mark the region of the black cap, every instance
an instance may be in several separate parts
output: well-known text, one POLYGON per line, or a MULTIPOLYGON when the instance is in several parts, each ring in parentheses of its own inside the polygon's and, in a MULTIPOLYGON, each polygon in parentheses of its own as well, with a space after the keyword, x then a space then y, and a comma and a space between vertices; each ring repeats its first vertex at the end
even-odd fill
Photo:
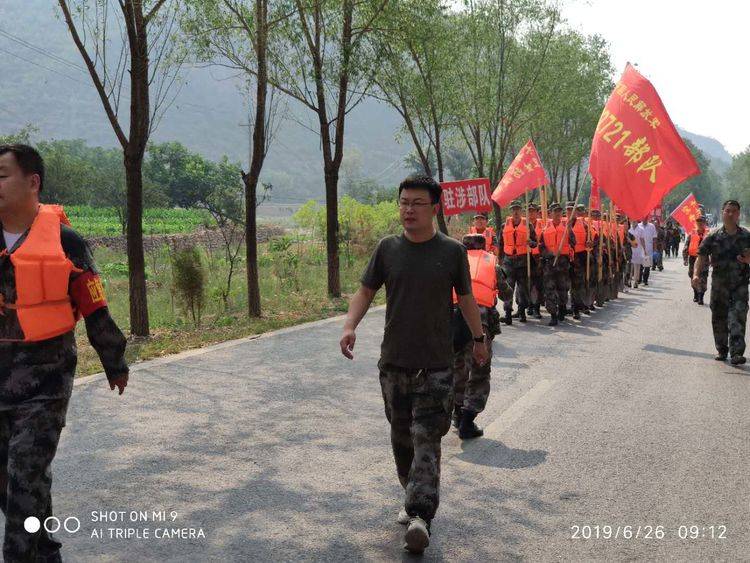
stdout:
POLYGON ((562 210, 562 206, 559 203, 555 202, 549 206, 549 211, 551 211, 562 210))
POLYGON ((480 213, 476 213, 473 217, 473 219, 480 218, 488 219, 488 214, 484 212, 478 212, 480 213))
POLYGON ((510 206, 508 206, 512 209, 513 208, 519 207, 517 208, 522 208, 523 206, 520 200, 513 200, 510 204, 510 206))

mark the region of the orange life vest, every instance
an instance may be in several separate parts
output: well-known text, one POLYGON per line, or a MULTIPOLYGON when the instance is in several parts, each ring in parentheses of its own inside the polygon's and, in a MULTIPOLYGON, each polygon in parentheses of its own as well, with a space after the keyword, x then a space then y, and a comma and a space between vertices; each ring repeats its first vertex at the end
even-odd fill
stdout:
POLYGON ((525 255, 528 251, 528 231, 526 219, 522 218, 518 225, 514 227, 512 217, 509 217, 506 221, 503 231, 503 253, 507 256, 525 255))
POLYGON ((625 238, 626 228, 624 224, 620 224, 619 226, 618 224, 618 234, 620 243, 620 247, 622 247, 625 243, 625 238))
MULTIPOLYGON (((543 229, 542 226, 542 219, 537 217, 536 222, 534 229, 535 229, 536 239, 537 243, 541 241, 543 229)), ((532 248, 531 253, 534 256, 538 256, 540 253, 540 249, 538 244, 536 247, 532 248)))
POLYGON ((576 241, 574 249, 575 253, 586 252, 586 231, 585 224, 583 219, 579 217, 576 220, 572 228, 576 241))
POLYGON ((485 240, 485 250, 488 252, 494 252, 495 246, 495 234, 494 230, 490 227, 486 227, 483 233, 478 233, 475 226, 470 228, 469 234, 480 234, 484 236, 485 240))
POLYGON ((566 227, 561 221, 559 225, 555 226, 551 221, 544 230, 543 235, 546 248, 553 254, 555 254, 560 244, 560 240, 564 238, 562 246, 560 251, 560 255, 569 255, 571 249, 568 238, 565 236, 566 232, 566 227))
MULTIPOLYGON (((497 287, 497 281, 496 270, 497 258, 495 255, 485 251, 474 249, 467 252, 468 256, 470 275, 472 283, 472 293, 478 305, 486 307, 494 307, 496 303, 497 287)), ((453 295, 453 304, 458 303, 458 299, 454 290, 453 295)))
POLYGON ((77 319, 68 293, 70 273, 77 270, 64 253, 61 241, 61 223, 70 224, 61 206, 53 205, 40 205, 39 211, 23 243, 9 256, 14 267, 17 298, 15 304, 5 304, 6 308, 15 309, 25 342, 35 342, 49 339, 66 333, 74 329, 77 319))
POLYGON ((707 234, 705 230, 702 234, 698 234, 697 230, 692 232, 690 238, 690 243, 688 249, 688 255, 692 257, 698 256, 698 250, 699 246, 706 234, 707 234))

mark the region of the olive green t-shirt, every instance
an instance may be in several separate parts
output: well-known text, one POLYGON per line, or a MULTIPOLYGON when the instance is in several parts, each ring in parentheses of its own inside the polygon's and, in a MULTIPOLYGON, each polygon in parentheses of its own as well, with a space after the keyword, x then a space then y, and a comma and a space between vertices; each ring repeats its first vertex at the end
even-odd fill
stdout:
POLYGON ((376 291, 385 283, 386 289, 386 314, 384 335, 379 365, 415 369, 442 369, 452 365, 452 344, 450 326, 453 288, 459 296, 471 293, 471 282, 466 249, 461 243, 439 232, 431 239, 421 243, 410 242, 403 234, 386 237, 379 242, 361 279, 362 284, 376 291))

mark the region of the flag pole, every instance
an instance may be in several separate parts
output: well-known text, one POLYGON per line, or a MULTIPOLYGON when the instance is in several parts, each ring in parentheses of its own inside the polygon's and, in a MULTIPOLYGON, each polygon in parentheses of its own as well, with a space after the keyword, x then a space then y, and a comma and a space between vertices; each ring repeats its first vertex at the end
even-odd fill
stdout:
POLYGON ((527 273, 527 289, 529 297, 531 293, 531 250, 528 244, 530 239, 531 229, 534 228, 530 223, 529 216, 529 206, 528 189, 524 193, 525 197, 526 209, 527 237, 526 251, 527 273))
MULTIPOLYGON (((569 231, 571 227, 571 218, 569 217, 566 223, 566 226, 563 237, 559 242, 555 254, 555 258, 553 262, 553 266, 556 266, 559 255, 562 249, 563 243, 569 235, 569 231)), ((579 188, 574 201, 573 209, 575 210, 581 191, 579 188)), ((584 179, 585 182, 585 176, 584 179)))

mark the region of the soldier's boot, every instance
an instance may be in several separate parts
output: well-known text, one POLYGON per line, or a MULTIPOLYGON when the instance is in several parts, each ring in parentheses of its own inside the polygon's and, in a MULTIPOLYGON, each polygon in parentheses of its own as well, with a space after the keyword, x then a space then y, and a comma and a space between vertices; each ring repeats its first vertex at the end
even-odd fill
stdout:
POLYGON ((505 316, 503 320, 503 321, 506 325, 511 326, 512 324, 512 313, 510 309, 506 309, 505 312, 505 316))
POLYGON ((725 361, 727 358, 728 353, 728 349, 721 349, 714 358, 715 360, 720 361, 725 361))
POLYGON ((459 429, 459 438, 463 440, 466 439, 471 439, 479 437, 483 435, 483 430, 475 424, 474 420, 478 413, 472 411, 464 410, 459 429))
POLYGON ((518 318, 519 322, 526 323, 527 321, 526 311, 525 308, 523 308, 519 310, 519 316, 518 318))
POLYGON ((429 544, 429 539, 430 533, 429 528, 429 524, 420 518, 416 517, 409 521, 407 530, 404 537, 404 549, 412 553, 421 554, 429 544))
POLYGON ((461 406, 459 405, 454 405, 454 409, 452 417, 453 425, 455 428, 459 428, 462 416, 463 410, 461 406))
POLYGON ((560 309, 558 313, 558 320, 560 321, 564 321, 565 319, 565 309, 560 309))
POLYGON ((693 289, 694 296, 693 298, 693 302, 698 302, 698 291, 695 289, 693 289))
POLYGON ((541 319, 542 317, 540 310, 541 306, 540 304, 535 305, 534 316, 537 319, 541 319))
POLYGON ((558 314, 555 310, 555 312, 551 313, 551 318, 548 324, 548 326, 557 326, 558 324, 558 314))
POLYGON ((578 320, 582 319, 581 318, 580 312, 578 308, 574 308, 573 315, 573 319, 578 320))
POLYGON ((705 292, 699 292, 698 297, 698 304, 700 305, 704 305, 704 298, 705 292))
POLYGON ((740 355, 733 355, 731 358, 730 363, 733 365, 739 365, 744 364, 746 363, 746 359, 744 356, 740 355))

